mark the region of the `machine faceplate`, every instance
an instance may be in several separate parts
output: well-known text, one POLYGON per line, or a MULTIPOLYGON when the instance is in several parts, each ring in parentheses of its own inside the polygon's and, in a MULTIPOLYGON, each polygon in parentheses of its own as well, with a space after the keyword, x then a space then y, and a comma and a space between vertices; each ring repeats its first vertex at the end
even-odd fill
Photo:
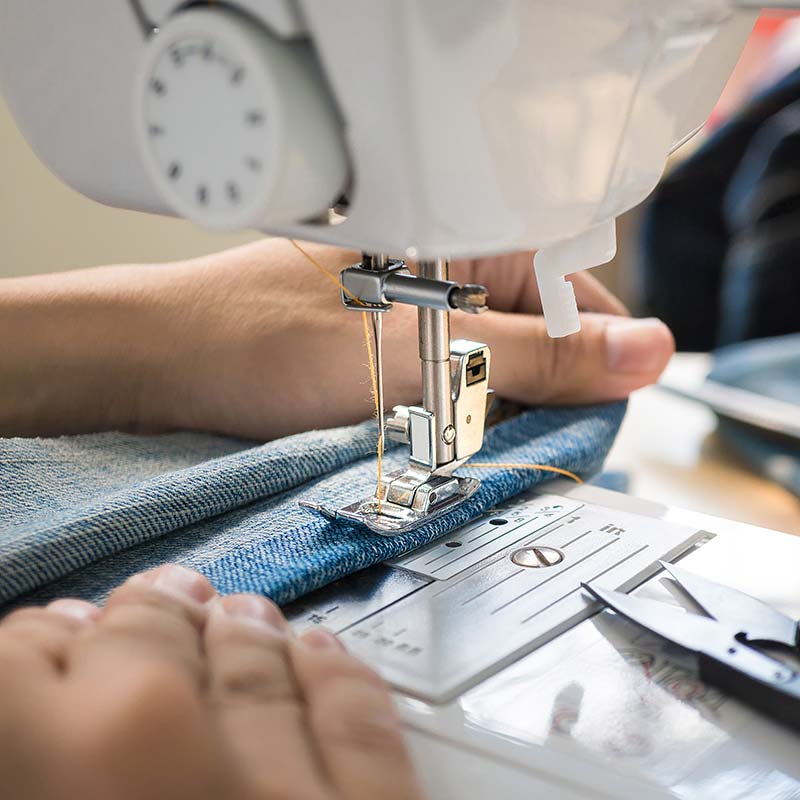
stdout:
POLYGON ((706 535, 682 526, 553 495, 535 495, 500 508, 457 531, 384 566, 364 571, 324 589, 285 609, 296 629, 322 624, 341 635, 349 650, 371 664, 399 691, 439 704, 447 701, 591 615, 597 609, 579 584, 595 580, 610 588, 629 590, 658 571, 658 559, 672 560, 706 535))

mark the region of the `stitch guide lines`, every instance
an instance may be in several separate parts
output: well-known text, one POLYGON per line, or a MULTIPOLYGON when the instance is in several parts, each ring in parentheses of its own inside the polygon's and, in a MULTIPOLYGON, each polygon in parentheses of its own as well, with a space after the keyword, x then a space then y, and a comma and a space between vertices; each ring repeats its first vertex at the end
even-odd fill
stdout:
POLYGON ((596 605, 580 584, 598 580, 605 586, 628 589, 659 571, 658 559, 672 560, 708 535, 676 524, 590 503, 573 497, 529 491, 449 533, 359 576, 360 591, 324 588, 287 609, 287 616, 298 630, 317 624, 315 614, 325 614, 324 626, 342 636, 349 650, 376 668, 397 690, 433 703, 445 703, 531 650, 535 649, 595 613, 596 605), (541 557, 548 553, 559 553, 559 558, 541 557))

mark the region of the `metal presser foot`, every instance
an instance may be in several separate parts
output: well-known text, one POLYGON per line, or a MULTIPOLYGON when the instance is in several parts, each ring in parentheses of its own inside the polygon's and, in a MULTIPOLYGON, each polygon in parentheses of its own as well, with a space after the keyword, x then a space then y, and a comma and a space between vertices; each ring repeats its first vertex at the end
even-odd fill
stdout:
POLYGON ((465 340, 450 340, 449 312, 459 310, 476 314, 486 310, 487 292, 483 286, 458 284, 448 280, 449 261, 443 259, 419 261, 419 276, 412 275, 402 261, 364 254, 362 262, 341 272, 342 300, 348 309, 371 312, 377 359, 379 415, 386 437, 410 445, 408 468, 383 476, 375 495, 338 509, 307 503, 300 504, 331 519, 341 519, 360 524, 379 534, 392 535, 409 531, 449 511, 475 493, 480 484, 477 479, 456 476, 452 473, 482 447, 485 420, 492 394, 488 387, 490 352, 486 344, 465 340), (422 406, 396 406, 388 417, 384 417, 383 406, 381 345, 382 315, 396 302, 414 305, 419 309, 419 349, 422 371, 422 406))

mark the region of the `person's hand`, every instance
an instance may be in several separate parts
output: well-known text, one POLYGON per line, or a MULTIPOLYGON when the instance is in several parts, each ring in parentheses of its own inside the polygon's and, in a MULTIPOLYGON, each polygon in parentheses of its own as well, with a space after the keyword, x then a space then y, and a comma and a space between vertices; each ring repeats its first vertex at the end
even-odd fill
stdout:
POLYGON ((13 612, 0 623, 0 770, 4 797, 22 800, 221 800, 414 800, 420 796, 390 696, 375 673, 348 655, 335 637, 319 629, 294 639, 278 608, 263 597, 245 594, 219 598, 202 575, 169 564, 129 580, 113 594, 103 610, 79 600, 58 600, 46 608, 29 608, 13 612))
MULTIPOLYGON (((354 423, 373 414, 361 313, 344 309, 338 288, 286 240, 272 239, 186 262, 112 267, 0 282, 0 337, 11 345, 0 360, 0 384, 10 388, 0 394, 0 434, 59 434, 115 428, 148 432, 186 428, 266 440, 305 430, 354 423)), ((623 306, 590 275, 581 272, 572 278, 582 314, 582 332, 557 341, 547 337, 530 253, 453 263, 452 279, 486 284, 491 310, 481 315, 451 314, 452 335, 488 343, 492 350, 490 384, 502 397, 526 404, 577 404, 619 399, 657 379, 675 348, 669 330, 657 320, 630 320, 623 306)), ((384 321, 384 370, 386 405, 419 403, 421 391, 416 308, 397 303, 384 321)), ((302 245, 334 275, 359 259, 356 253, 327 246, 302 245)))
MULTIPOLYGON (((165 293, 172 305, 169 341, 176 343, 172 353, 164 352, 166 370, 151 394, 160 403, 150 416, 157 426, 187 427, 231 433, 257 439, 272 438, 307 429, 352 423, 366 418, 373 412, 361 314, 342 308, 339 290, 286 240, 268 240, 170 268, 172 288, 165 293)), ((583 309, 581 333, 557 341, 547 336, 530 253, 453 263, 451 278, 460 281, 487 285, 491 311, 478 315, 451 313, 452 335, 488 343, 492 350, 491 385, 501 397, 527 404, 577 404, 622 399, 634 390, 656 380, 675 348, 670 331, 658 320, 630 320, 623 305, 586 272, 572 277, 579 306, 583 309)), ((384 318, 384 374, 387 409, 398 403, 416 403, 421 397, 416 308, 397 304, 384 318)), ((357 253, 306 243, 302 246, 333 274, 358 260, 357 253)))

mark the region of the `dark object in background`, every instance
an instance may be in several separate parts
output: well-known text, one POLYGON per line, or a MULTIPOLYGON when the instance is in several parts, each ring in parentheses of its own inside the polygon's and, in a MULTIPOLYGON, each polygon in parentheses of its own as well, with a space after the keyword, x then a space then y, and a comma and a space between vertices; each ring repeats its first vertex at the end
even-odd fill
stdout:
MULTIPOLYGON (((723 348, 715 353, 713 367, 707 379, 753 393, 755 407, 765 409, 764 404, 758 401, 758 397, 771 398, 797 407, 796 419, 800 419, 800 333, 781 337, 738 344, 723 348)), ((756 471, 800 497, 800 439, 787 431, 780 433, 775 429, 751 424, 720 414, 718 433, 727 446, 756 471)))
POLYGON ((760 431, 740 422, 722 417, 719 421, 718 433, 728 448, 755 471, 791 492, 800 499, 800 448, 797 443, 785 438, 760 431))
POLYGON ((800 332, 800 68, 763 93, 757 96, 660 184, 647 208, 642 231, 642 290, 646 313, 662 318, 673 330, 679 350, 706 351, 738 341, 800 332))

